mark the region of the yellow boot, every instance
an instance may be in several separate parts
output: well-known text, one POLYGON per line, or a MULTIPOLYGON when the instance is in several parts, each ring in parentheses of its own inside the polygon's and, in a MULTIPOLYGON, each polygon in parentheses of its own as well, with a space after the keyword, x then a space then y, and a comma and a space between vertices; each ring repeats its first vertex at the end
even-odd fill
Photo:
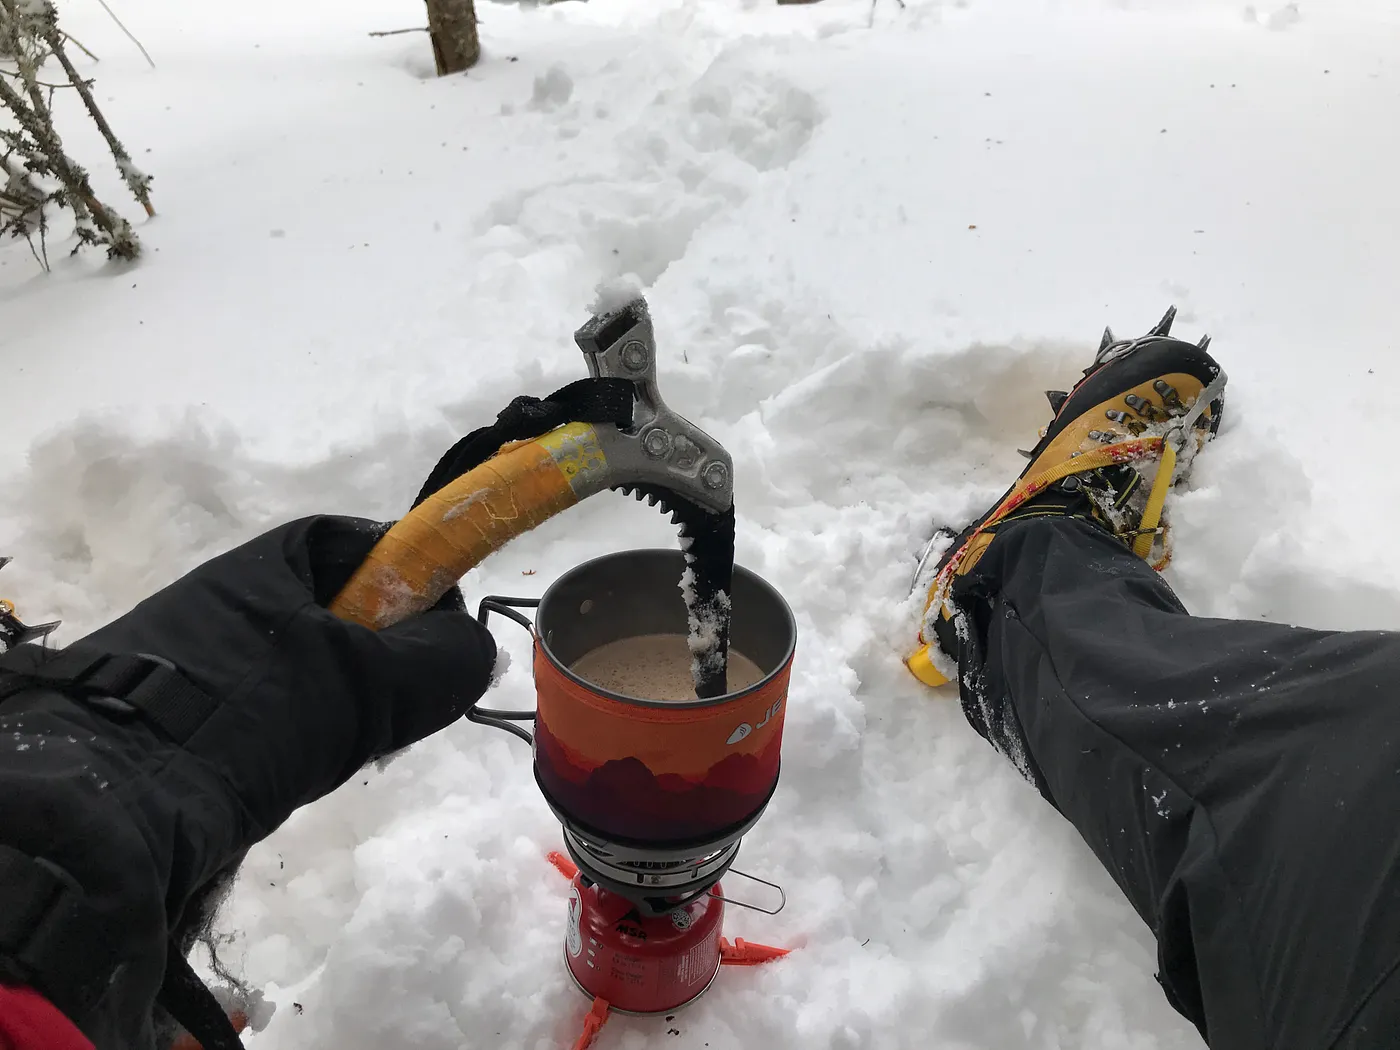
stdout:
POLYGON ((945 684, 955 677, 957 654, 956 622, 950 594, 954 579, 972 570, 1003 523, 1035 516, 1071 516, 1094 521, 1121 540, 1156 569, 1164 567, 1171 554, 1162 512, 1168 490, 1186 477, 1195 454, 1219 429, 1226 375, 1207 352, 1208 336, 1195 345, 1168 336, 1176 312, 1174 306, 1145 337, 1118 341, 1107 328, 1094 361, 1071 391, 1046 391, 1054 414, 1016 482, 989 510, 956 536, 939 561, 930 587, 917 650, 906 660, 913 674, 931 687, 945 684))

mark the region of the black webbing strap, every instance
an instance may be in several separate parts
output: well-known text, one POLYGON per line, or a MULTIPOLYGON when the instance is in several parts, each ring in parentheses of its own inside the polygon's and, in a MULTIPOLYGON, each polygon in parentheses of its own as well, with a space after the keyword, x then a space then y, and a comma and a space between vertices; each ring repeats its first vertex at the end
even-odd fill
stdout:
POLYGON ((82 1023, 105 991, 115 971, 117 960, 109 948, 110 936, 76 884, 52 864, 0 844, 0 950, 0 954, 19 977, 39 991, 75 1023, 82 1023))
POLYGON ((0 704, 12 696, 22 691, 33 687, 33 681, 26 676, 15 673, 6 673, 6 668, 0 667, 0 704))
MULTIPOLYGON (((82 1023, 108 987, 118 962, 107 946, 111 940, 78 887, 51 864, 0 844, 0 955, 10 976, 35 988, 75 1023, 82 1023)), ((242 1050, 243 1044, 220 1003, 201 981, 173 939, 169 942, 165 974, 156 998, 165 1011, 200 1043, 204 1050, 242 1050)))
POLYGON ((31 672, 50 657, 51 651, 38 644, 19 644, 0 655, 0 705, 9 697, 24 690, 33 688, 35 681, 31 672))
POLYGON ((636 385, 628 379, 595 377, 574 382, 542 399, 526 396, 517 397, 498 416, 496 423, 472 432, 456 443, 435 466, 414 502, 415 507, 428 497, 493 456, 507 442, 533 439, 567 423, 610 423, 624 427, 632 424, 636 385))
MULTIPOLYGON (((20 647, 8 655, 0 674, 9 669, 26 685, 43 684, 110 710, 112 700, 140 713, 178 744, 185 744, 215 711, 219 703, 160 658, 139 654, 116 654, 68 649, 58 651, 45 660, 21 652, 28 647, 20 647)), ((0 680, 0 698, 17 691, 14 681, 0 680)))
POLYGON ((166 967, 161 987, 157 995, 157 1003, 206 1050, 243 1050, 243 1043, 221 1004, 195 972, 173 938, 169 943, 166 967))
MULTIPOLYGON (((0 955, 70 1018, 81 1021, 110 982, 116 962, 102 947, 110 942, 78 887, 51 866, 0 844, 0 955)), ((165 661, 152 656, 94 652, 71 648, 52 653, 34 645, 22 645, 7 653, 0 669, 0 700, 36 686, 49 687, 109 713, 143 716, 177 744, 185 744, 215 711, 219 703, 165 661)), ((241 1050, 242 1044, 222 1009, 172 941, 159 1000, 164 1009, 208 1050, 241 1050)))

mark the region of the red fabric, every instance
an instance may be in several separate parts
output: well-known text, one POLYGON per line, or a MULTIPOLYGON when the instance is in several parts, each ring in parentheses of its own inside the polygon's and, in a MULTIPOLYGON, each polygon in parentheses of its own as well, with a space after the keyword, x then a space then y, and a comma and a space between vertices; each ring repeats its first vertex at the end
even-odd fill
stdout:
POLYGON ((0 985, 0 1050, 94 1050, 94 1046, 67 1017, 40 995, 30 989, 0 985))

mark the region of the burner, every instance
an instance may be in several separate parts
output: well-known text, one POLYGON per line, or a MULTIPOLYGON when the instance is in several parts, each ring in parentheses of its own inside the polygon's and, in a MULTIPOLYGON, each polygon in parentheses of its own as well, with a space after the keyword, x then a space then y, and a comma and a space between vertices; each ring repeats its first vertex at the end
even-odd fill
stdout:
POLYGON ((741 840, 737 839, 719 849, 699 855, 668 857, 665 853, 640 849, 628 849, 589 842, 566 824, 563 829, 565 844, 573 861, 588 880, 614 893, 631 899, 644 916, 661 916, 680 908, 702 895, 722 877, 737 856, 741 840))

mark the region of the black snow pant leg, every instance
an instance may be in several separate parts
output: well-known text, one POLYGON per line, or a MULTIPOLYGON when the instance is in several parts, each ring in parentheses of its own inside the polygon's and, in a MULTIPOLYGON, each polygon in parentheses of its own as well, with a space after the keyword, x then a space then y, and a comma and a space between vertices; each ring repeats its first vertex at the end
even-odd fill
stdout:
POLYGON ((1161 984, 1175 1007, 1197 1025, 1212 1050, 1391 1050, 1400 1045, 1400 648, 1400 633, 1324 632, 1271 623, 1190 617, 1164 581, 1117 540, 1082 520, 1046 518, 1009 524, 953 593, 968 621, 959 661, 963 706, 974 727, 1011 759, 1080 833, 1157 936, 1161 984))

